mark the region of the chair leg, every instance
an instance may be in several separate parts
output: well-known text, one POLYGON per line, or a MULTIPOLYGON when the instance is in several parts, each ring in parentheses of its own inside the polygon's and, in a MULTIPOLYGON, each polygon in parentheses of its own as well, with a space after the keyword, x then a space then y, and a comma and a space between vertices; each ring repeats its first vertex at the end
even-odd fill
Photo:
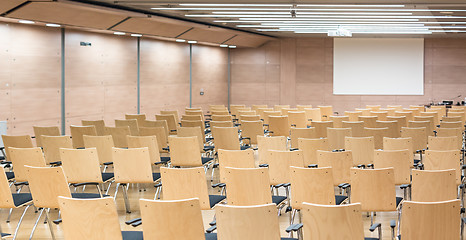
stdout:
POLYGON ((105 193, 107 196, 109 192, 111 186, 114 181, 110 181, 105 193))
POLYGON ((127 190, 126 185, 128 184, 123 184, 121 185, 123 189, 124 203, 125 201, 125 208, 127 213, 131 213, 129 201, 127 193, 127 190))
POLYGON ((27 205, 24 210, 19 220, 13 236, 13 240, 15 240, 17 236, 18 231, 24 217, 28 209, 31 205, 27 205))
POLYGON ((116 200, 117 195, 120 184, 121 183, 117 183, 114 195, 114 200, 116 200))
POLYGON ((12 214, 13 208, 10 208, 8 217, 7 218, 6 222, 9 223, 10 221, 11 216, 12 214))
POLYGON ((49 209, 45 211, 47 219, 49 220, 47 221, 48 223, 52 238, 54 240, 56 239, 55 236, 53 229, 53 225, 52 220, 49 215, 50 209, 49 207, 49 209))
POLYGON ((34 226, 33 227, 32 231, 30 235, 29 240, 31 240, 33 236, 39 221, 40 221, 40 219, 45 209, 46 208, 42 208, 40 211, 39 216, 38 216, 34 226))

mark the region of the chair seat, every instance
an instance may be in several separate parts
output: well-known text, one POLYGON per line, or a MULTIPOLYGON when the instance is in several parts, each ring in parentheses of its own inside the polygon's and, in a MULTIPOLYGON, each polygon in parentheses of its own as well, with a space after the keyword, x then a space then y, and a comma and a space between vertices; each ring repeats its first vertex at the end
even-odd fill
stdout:
MULTIPOLYGON (((96 193, 71 193, 72 198, 83 199, 89 199, 96 198, 100 198, 100 194, 96 193)), ((106 197, 110 195, 108 195, 103 195, 103 197, 106 197)))
POLYGON ((111 179, 114 178, 114 173, 102 173, 102 178, 103 182, 106 182, 111 179))
POLYGON ((153 173, 153 180, 154 182, 160 179, 161 178, 161 174, 159 173, 153 173))
POLYGON ((165 163, 171 160, 170 157, 160 157, 160 161, 164 163, 165 163))
POLYGON ((421 160, 414 159, 414 164, 418 164, 420 161, 421 160))
POLYGON ((335 201, 336 205, 340 205, 342 202, 348 198, 347 196, 339 195, 335 195, 335 201))
POLYGON ((5 172, 6 175, 8 180, 15 178, 14 172, 5 172))
POLYGON ((11 234, 7 233, 0 233, 1 235, 0 236, 2 237, 11 236, 11 234))
POLYGON ((217 204, 227 198, 225 197, 227 196, 217 195, 209 195, 210 208, 211 208, 217 204))
POLYGON ((207 157, 203 157, 201 158, 203 166, 204 164, 209 162, 213 160, 213 158, 207 157))
POLYGON ((401 202, 403 199, 402 197, 396 197, 396 207, 398 207, 398 206, 401 202))
POLYGON ((272 202, 276 204, 277 205, 278 205, 284 201, 285 199, 286 201, 286 197, 282 196, 272 196, 272 202))
POLYGON ((244 150, 248 149, 252 146, 247 145, 248 146, 241 146, 241 148, 239 149, 244 150))
POLYGON ((122 231, 122 239, 125 240, 143 240, 143 232, 141 231, 122 231))
POLYGON ((208 240, 217 240, 217 233, 205 233, 205 239, 208 240))
POLYGON ((12 195, 14 203, 15 206, 18 207, 24 204, 32 201, 32 195, 29 193, 13 193, 12 195))
POLYGON ((214 150, 215 147, 213 146, 204 146, 204 151, 214 150))

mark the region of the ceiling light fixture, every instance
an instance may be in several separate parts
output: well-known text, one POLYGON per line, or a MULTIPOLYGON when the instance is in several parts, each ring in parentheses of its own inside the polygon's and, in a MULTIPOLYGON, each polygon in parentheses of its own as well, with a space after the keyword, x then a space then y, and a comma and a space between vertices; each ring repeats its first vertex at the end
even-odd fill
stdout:
POLYGON ((194 40, 191 40, 187 42, 190 44, 196 44, 198 42, 194 40))
POLYGON ((187 41, 183 39, 177 39, 174 41, 182 43, 187 41))
POLYGON ((49 27, 61 27, 61 25, 57 24, 47 23, 46 26, 49 27))
MULTIPOLYGON (((304 12, 300 11, 295 13, 298 15, 320 15, 318 14, 325 15, 412 15, 412 13, 393 13, 395 12, 387 13, 367 12, 360 12, 362 13, 354 12, 343 13, 341 12, 304 12)), ((260 14, 280 15, 290 15, 290 12, 211 12, 214 14, 257 14, 262 15, 260 14)))
POLYGON ((131 34, 132 37, 141 37, 144 35, 140 34, 131 34))
POLYGON ((20 20, 17 22, 24 24, 35 24, 35 22, 34 21, 26 20, 20 20))
POLYGON ((236 48, 236 46, 234 45, 230 45, 229 48, 236 48))
POLYGON ((225 44, 221 44, 220 47, 225 48, 229 46, 225 44))
POLYGON ((126 33, 122 32, 114 32, 114 35, 126 35, 126 33))

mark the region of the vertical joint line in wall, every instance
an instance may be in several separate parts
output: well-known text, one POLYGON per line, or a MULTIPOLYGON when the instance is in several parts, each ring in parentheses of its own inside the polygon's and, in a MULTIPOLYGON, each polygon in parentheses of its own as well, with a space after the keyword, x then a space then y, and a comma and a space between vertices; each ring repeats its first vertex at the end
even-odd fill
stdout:
POLYGON ((192 44, 189 44, 189 48, 190 54, 189 53, 190 58, 189 65, 189 76, 190 86, 189 90, 190 92, 189 97, 190 95, 189 104, 190 109, 192 106, 192 44))
POLYGON ((61 31, 61 131, 62 135, 65 135, 66 131, 66 124, 65 99, 65 28, 62 28, 61 31))
POLYGON ((231 99, 231 65, 231 59, 230 52, 231 54, 230 48, 228 48, 227 61, 228 61, 227 66, 227 81, 228 97, 227 101, 228 107, 228 109, 230 109, 231 99))
POLYGON ((137 114, 140 114, 140 37, 138 37, 137 40, 137 114))

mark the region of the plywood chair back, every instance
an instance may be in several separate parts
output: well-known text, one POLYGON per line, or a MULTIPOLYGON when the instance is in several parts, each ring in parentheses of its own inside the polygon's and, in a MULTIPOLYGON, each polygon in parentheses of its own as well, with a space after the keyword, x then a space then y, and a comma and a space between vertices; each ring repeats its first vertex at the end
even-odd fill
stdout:
POLYGON ((306 128, 307 126, 307 122, 306 115, 304 111, 290 111, 287 113, 288 115, 289 124, 293 127, 300 128, 306 128))
POLYGON ((403 108, 402 112, 403 111, 407 111, 407 112, 409 111, 413 113, 413 117, 415 116, 419 116, 421 111, 419 109, 415 108, 403 108))
POLYGON ((141 131, 141 127, 153 128, 154 127, 160 127, 164 128, 165 131, 167 136, 169 135, 169 130, 168 125, 166 120, 145 120, 142 126, 139 126, 139 130, 141 131))
POLYGON ((114 200, 110 197, 94 199, 75 199, 67 197, 58 197, 59 205, 63 222, 64 235, 67 240, 97 239, 106 240, 122 240, 122 236, 117 212, 114 200))
POLYGON ((331 106, 317 106, 320 110, 321 112, 322 120, 327 121, 328 121, 330 116, 333 115, 334 111, 333 113, 333 107, 331 106))
POLYGON ((406 116, 387 116, 387 121, 397 121, 398 123, 399 130, 401 131, 402 126, 403 127, 407 127, 408 121, 406 116))
POLYGON ((241 129, 242 131, 241 136, 244 138, 250 138, 250 140, 245 140, 245 141, 250 143, 251 144, 257 144, 257 136, 262 136, 264 135, 264 131, 263 124, 261 120, 251 121, 242 120, 241 123, 241 129))
POLYGON ((300 111, 304 111, 304 109, 308 108, 312 108, 312 105, 296 105, 296 108, 300 111))
POLYGON ((204 135, 205 131, 205 125, 203 120, 182 120, 181 122, 181 126, 184 127, 200 127, 203 132, 204 135))
POLYGON ((308 122, 317 121, 322 121, 322 117, 321 110, 320 108, 308 108, 304 109, 305 113, 306 113, 306 117, 308 121, 308 122))
POLYGON ((263 105, 257 104, 253 105, 255 104, 251 105, 251 109, 255 111, 256 111, 261 108, 268 108, 268 105, 263 105))
POLYGON ((159 115, 155 115, 156 120, 166 120, 167 122, 167 123, 169 134, 170 135, 176 134, 177 120, 176 122, 175 115, 173 114, 157 114, 159 115))
POLYGON ((408 128, 403 127, 401 131, 401 137, 404 138, 411 137, 412 139, 413 145, 413 149, 414 151, 424 149, 428 148, 427 147, 427 132, 425 127, 419 128, 408 128))
POLYGON ((17 207, 14 202, 12 194, 6 174, 4 171, 1 171, 0 176, 0 208, 17 208, 17 207))
POLYGON ((361 218, 362 211, 360 202, 346 205, 320 205, 308 203, 304 203, 302 211, 303 215, 303 231, 306 240, 336 239, 355 240, 364 239, 364 233, 363 222, 361 218))
POLYGON ((403 208, 401 220, 401 234, 404 239, 439 239, 460 240, 460 227, 461 223, 460 210, 460 200, 449 200, 451 201, 437 202, 432 202, 428 203, 424 202, 419 202, 405 201, 403 204, 403 208))
POLYGON ((175 118, 175 122, 178 123, 180 122, 179 115, 177 110, 164 110, 160 111, 160 114, 163 115, 168 115, 173 114, 175 118))
POLYGON ((39 126, 33 126, 34 133, 36 141, 36 146, 38 147, 42 147, 42 141, 41 143, 42 136, 60 136, 60 131, 58 126, 43 127, 39 126))
POLYGON ((269 126, 268 128, 270 132, 271 132, 273 136, 284 136, 289 137, 290 133, 290 125, 288 116, 269 116, 269 126))
POLYGON ((28 182, 28 177, 26 172, 25 165, 29 166, 40 167, 46 167, 46 162, 42 151, 39 147, 33 148, 17 148, 9 147, 10 156, 9 161, 11 161, 14 167, 15 181, 18 182, 28 182))
POLYGON ((217 227, 217 231, 218 239, 227 240, 249 239, 260 240, 280 240, 279 222, 276 216, 276 208, 275 204, 265 204, 267 205, 249 206, 239 206, 223 205, 216 207, 217 227))
POLYGON ((372 111, 379 111, 379 110, 381 107, 381 105, 366 105, 366 109, 370 109, 372 111))
POLYGON ((47 164, 49 164, 53 162, 61 161, 60 153, 59 149, 62 148, 73 148, 73 145, 72 140, 70 136, 43 136, 42 139, 43 149, 45 157, 47 164))
POLYGON ((364 137, 364 122, 362 121, 343 121, 342 123, 342 127, 345 128, 351 128, 352 130, 352 136, 355 137, 364 137))
POLYGON ((335 197, 333 179, 333 171, 331 167, 317 168, 311 168, 293 167, 290 167, 290 182, 293 187, 291 189, 291 205, 293 209, 303 209, 303 202, 309 203, 331 205, 335 205, 335 197))
POLYGON ((392 138, 400 137, 401 134, 400 129, 400 128, 397 121, 381 121, 377 120, 376 123, 376 128, 388 128, 387 137, 394 137, 392 138))
POLYGON ((458 193, 456 182, 456 172, 454 169, 444 170, 414 170, 414 168, 412 172, 411 195, 411 200, 421 202, 435 202, 451 200, 457 199, 458 193))
POLYGON ((412 139, 411 137, 401 138, 392 138, 384 137, 383 140, 383 149, 386 150, 402 150, 407 149, 411 152, 414 153, 414 151, 412 139))
POLYGON ((352 129, 350 128, 327 128, 327 136, 329 144, 329 146, 331 150, 340 149, 344 149, 345 147, 345 137, 351 137, 352 135, 352 129))
POLYGON ((267 162, 267 154, 268 150, 273 150, 286 151, 287 149, 287 141, 286 137, 282 136, 267 137, 263 136, 257 136, 258 144, 258 150, 259 164, 266 164, 267 162))
POLYGON ((349 117, 349 120, 348 121, 352 122, 359 121, 359 116, 362 116, 362 112, 360 111, 346 111, 345 110, 344 115, 349 117))
POLYGON ((261 119, 260 115, 240 115, 238 119, 241 124, 243 121, 257 121, 261 120, 261 119))
POLYGON ((129 120, 130 119, 136 119, 138 123, 139 128, 140 127, 143 126, 146 119, 146 115, 144 114, 125 114, 125 119, 129 120))
POLYGON ((437 131, 437 137, 447 137, 456 136, 458 141, 457 143, 459 148, 461 148, 463 144, 463 128, 438 128, 437 131))
POLYGON ((2 135, 2 138, 5 149, 6 158, 8 159, 9 157, 9 147, 24 148, 34 148, 31 137, 28 135, 15 136, 9 135, 2 135))
POLYGON ((261 119, 265 121, 265 116, 264 112, 272 112, 275 110, 272 108, 258 108, 256 111, 260 117, 261 119))
POLYGON ((365 127, 364 129, 365 133, 365 137, 368 137, 373 136, 374 138, 374 143, 375 149, 382 149, 383 147, 383 137, 385 137, 389 136, 389 129, 385 127, 386 128, 367 128, 365 127))
POLYGON ((171 162, 173 166, 186 167, 195 167, 202 166, 201 155, 198 141, 198 137, 194 136, 190 137, 185 137, 169 136, 169 141, 171 162))
POLYGON ((455 169, 456 175, 456 181, 457 185, 461 184, 461 179, 460 150, 446 150, 442 151, 436 150, 427 150, 425 153, 425 157, 423 161, 425 171, 426 170, 442 170, 455 169))
POLYGON ((440 128, 464 128, 464 123, 460 121, 452 122, 446 122, 442 121, 441 123, 440 121, 440 128))
POLYGON ((359 116, 358 119, 358 121, 363 121, 364 123, 364 127, 369 128, 376 128, 376 122, 378 119, 378 117, 376 116, 359 116))
POLYGON ((254 150, 250 149, 242 150, 227 150, 219 149, 218 154, 219 167, 220 181, 221 183, 225 183, 226 179, 226 175, 225 170, 226 167, 241 168, 255 168, 254 150))
POLYGON ((403 107, 402 105, 387 105, 387 108, 394 108, 398 111, 401 111, 403 107))
POLYGON ((463 122, 463 120, 462 116, 453 116, 449 115, 451 116, 443 116, 441 121, 444 122, 463 122))
POLYGON ((299 112, 297 108, 283 108, 281 109, 282 115, 290 115, 287 113, 292 112, 299 112))
POLYGON ((458 144, 458 138, 457 136, 445 137, 437 137, 429 136, 428 140, 428 144, 429 150, 458 150, 462 148, 458 144))
POLYGON ((350 183, 350 170, 353 166, 352 153, 351 151, 337 152, 326 151, 318 150, 317 153, 317 162, 319 167, 332 167, 333 171, 333 182, 335 186, 336 186, 342 183, 350 183))
POLYGON ((414 118, 414 113, 411 111, 395 111, 395 116, 405 116, 407 120, 408 121, 412 121, 414 118))
POLYGON ((84 135, 98 136, 97 135, 96 127, 94 125, 84 126, 77 126, 71 125, 70 128, 71 135, 73 143, 73 148, 83 148, 84 146, 83 134, 84 135))
POLYGON ((168 136, 165 131, 164 128, 160 127, 141 127, 140 130, 140 135, 143 136, 155 136, 157 139, 157 141, 159 152, 165 152, 167 151, 163 149, 168 147, 168 136))
POLYGON ((156 136, 127 136, 128 146, 128 148, 143 148, 147 147, 149 152, 150 158, 151 163, 154 164, 158 162, 160 162, 160 152, 159 150, 156 136))
POLYGON ((189 199, 165 201, 156 200, 140 199, 139 202, 141 209, 141 216, 143 223, 142 227, 143 231, 144 239, 182 239, 203 240, 205 239, 203 222, 199 199, 195 198, 189 199))
POLYGON ((297 167, 304 167, 304 160, 302 150, 292 151, 285 151, 269 150, 267 154, 268 154, 267 159, 269 167, 269 172, 270 182, 272 185, 276 185, 290 182, 290 172, 289 168, 292 166, 297 167))
POLYGON ((68 183, 81 183, 90 182, 103 183, 100 169, 100 165, 96 148, 78 149, 64 149, 60 149, 60 154, 62 161, 62 166, 66 176, 68 183))
POLYGON ((430 128, 429 128, 432 132, 437 129, 436 128, 436 127, 435 123, 434 118, 433 116, 415 116, 414 119, 414 121, 428 121, 429 123, 430 128))
POLYGON ((269 172, 268 168, 234 168, 226 167, 225 175, 226 179, 228 204, 238 206, 247 206, 265 204, 272 203, 272 198, 270 188, 269 172))
POLYGON ((406 184, 410 184, 411 170, 411 165, 412 167, 414 162, 413 158, 413 154, 409 150, 405 149, 406 150, 375 150, 374 155, 374 168, 378 169, 389 168, 393 168, 395 177, 395 184, 398 185, 406 184))
POLYGON ((213 110, 211 111, 211 115, 230 115, 230 112, 226 109, 219 109, 217 110, 213 110))
POLYGON ((127 136, 131 135, 130 128, 127 126, 123 127, 105 127, 105 135, 110 135, 112 136, 115 147, 120 148, 127 148, 128 146, 127 139, 126 135, 127 136))
POLYGON ((353 166, 373 164, 374 162, 374 147, 375 149, 374 141, 374 137, 370 136, 372 137, 345 137, 345 147, 343 147, 347 150, 350 150, 352 153, 353 162, 353 166))
POLYGON ((62 167, 37 167, 25 166, 26 172, 27 173, 29 186, 33 200, 34 206, 38 208, 59 208, 58 199, 59 196, 67 197, 71 197, 71 193, 62 167))
POLYGON ((309 127, 311 128, 291 128, 290 133, 291 144, 291 148, 298 148, 298 139, 301 138, 316 138, 315 129, 314 127, 309 127))
POLYGON ((448 114, 449 117, 459 117, 459 120, 463 122, 465 122, 466 120, 466 116, 465 112, 453 112, 449 111, 448 114))
POLYGON ((377 120, 382 121, 387 121, 388 112, 386 111, 372 111, 370 112, 371 116, 377 116, 377 120))
POLYGON ((105 163, 113 162, 113 157, 112 148, 115 147, 112 136, 111 135, 99 136, 91 136, 85 135, 83 136, 85 148, 96 148, 97 150, 99 162, 102 166, 105 163))
POLYGON ((327 138, 327 128, 333 128, 333 122, 331 121, 312 121, 311 124, 311 126, 315 128, 315 131, 316 137, 322 138, 321 137, 327 138))
POLYGON ((239 109, 241 110, 237 111, 237 114, 236 116, 239 120, 240 118, 240 116, 251 116, 256 115, 256 111, 244 109, 239 109))
POLYGON ((286 108, 290 108, 290 105, 274 105, 274 111, 281 111, 281 109, 286 108))
POLYGON ((312 164, 316 164, 318 163, 317 158, 317 152, 318 150, 322 150, 326 151, 330 150, 328 139, 324 138, 315 138, 311 139, 305 138, 299 138, 298 141, 298 148, 303 151, 304 158, 304 162, 305 166, 308 166, 312 164))
POLYGON ((124 120, 115 119, 115 127, 124 127, 128 126, 130 130, 130 134, 133 136, 139 136, 139 127, 138 123, 136 119, 132 119, 124 120))
POLYGON ((375 169, 365 169, 351 168, 351 201, 361 203, 362 207, 362 211, 372 212, 385 211, 396 211, 396 195, 394 169, 393 168, 375 169))
POLYGON ((333 127, 336 128, 343 128, 343 126, 342 122, 345 121, 350 121, 350 120, 349 116, 330 116, 330 121, 333 121, 333 127))
POLYGON ((264 124, 269 124, 269 117, 274 116, 281 116, 281 111, 264 111, 264 124))
POLYGON ((230 115, 212 115, 211 117, 212 121, 216 122, 219 121, 232 121, 232 116, 230 115))
POLYGON ((419 116, 426 116, 433 117, 434 119, 434 124, 439 126, 440 122, 441 117, 436 113, 438 112, 421 112, 419 116))
MULTIPOLYGON (((359 111, 362 112, 362 116, 371 116, 370 111, 371 113, 371 110, 366 108, 355 108, 355 111, 359 111)), ((358 120, 359 122, 359 119, 358 120)))
POLYGON ((425 106, 415 105, 410 105, 409 108, 414 109, 416 109, 420 112, 424 112, 425 110, 425 106))
POLYGON ((212 133, 214 140, 215 149, 218 151, 219 149, 234 150, 240 150, 240 143, 238 133, 238 128, 236 127, 211 127, 212 133))
POLYGON ((97 136, 101 136, 105 135, 105 129, 104 131, 105 125, 105 124, 104 120, 82 120, 81 122, 82 126, 93 126, 95 127, 97 136))
POLYGON ((207 210, 211 209, 210 205, 205 173, 203 167, 189 168, 169 168, 161 167, 160 171, 163 184, 163 200, 178 200, 194 198, 198 198, 202 210, 207 210))
POLYGON ((233 127, 233 122, 231 121, 211 121, 210 124, 211 129, 213 127, 233 127))
POLYGON ((198 138, 199 148, 201 152, 203 152, 205 140, 205 138, 200 127, 177 127, 177 136, 180 137, 196 137, 198 138))
POLYGON ((115 183, 153 183, 152 167, 151 165, 149 152, 148 148, 133 148, 129 149, 113 148, 114 169, 115 183))
POLYGON ((182 122, 182 120, 195 121, 202 121, 202 116, 200 115, 182 115, 181 120, 182 122))
POLYGON ((426 132, 427 136, 433 136, 434 134, 434 129, 431 128, 431 123, 428 121, 408 121, 408 127, 411 128, 422 128, 422 127, 426 128, 426 132))

